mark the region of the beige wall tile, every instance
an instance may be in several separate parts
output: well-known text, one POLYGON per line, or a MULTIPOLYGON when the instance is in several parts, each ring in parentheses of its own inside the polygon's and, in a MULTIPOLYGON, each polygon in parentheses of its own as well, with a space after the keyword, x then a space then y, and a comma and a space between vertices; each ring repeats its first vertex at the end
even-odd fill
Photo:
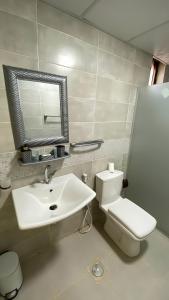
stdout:
POLYGON ((68 92, 68 96, 73 97, 86 98, 90 98, 95 99, 96 95, 96 75, 82 71, 57 65, 58 64, 45 63, 44 61, 40 61, 40 70, 45 72, 57 74, 63 76, 67 76, 68 92))
POLYGON ((83 147, 78 150, 74 150, 72 149, 70 153, 71 153, 71 155, 68 159, 64 160, 63 164, 63 168, 64 167, 72 166, 82 164, 89 162, 91 162, 93 160, 94 152, 89 150, 91 149, 89 146, 87 150, 86 147, 83 147))
MULTIPOLYGON (((16 218, 12 201, 11 194, 7 199, 3 207, 1 207, 0 212, 0 216, 1 224, 0 229, 0 233, 1 237, 2 235, 5 231, 7 231, 13 227, 16 227, 17 223, 16 222, 16 218), (10 223, 9 221, 10 219, 10 223)), ((0 250, 2 250, 2 247, 0 242, 0 250)), ((2 240, 1 241, 2 243, 2 240)))
POLYGON ((48 227, 44 227, 31 230, 19 230, 12 200, 11 195, 7 200, 4 205, 0 210, 0 218, 1 222, 0 231, 0 251, 4 250, 9 249, 17 250, 18 254, 22 256, 23 255, 32 253, 35 249, 37 250, 40 246, 41 245, 49 244, 49 242, 48 227))
POLYGON ((80 211, 72 216, 67 218, 63 221, 55 223, 50 226, 50 242, 53 244, 57 241, 79 230, 84 214, 83 210, 80 210, 80 211))
POLYGON ((5 65, 9 65, 17 67, 25 68, 30 69, 36 69, 38 68, 37 59, 33 59, 33 58, 15 53, 10 52, 3 50, 0 49, 0 88, 4 88, 5 86, 4 82, 4 78, 2 66, 3 64, 5 65))
POLYGON ((81 179, 82 174, 85 173, 90 174, 92 165, 91 161, 86 162, 82 162, 82 161, 77 164, 79 165, 73 165, 69 166, 63 165, 65 166, 61 169, 56 171, 55 176, 59 176, 64 175, 69 173, 73 173, 72 172, 78 177, 81 179))
POLYGON ((0 89, 0 122, 10 122, 9 113, 7 100, 6 93, 5 89, 0 89))
POLYGON ((126 122, 126 131, 128 135, 129 138, 131 138, 131 135, 133 127, 133 123, 131 122, 126 122))
POLYGON ((101 31, 99 33, 99 47, 112 53, 125 58, 133 62, 135 59, 135 55, 136 51, 135 48, 128 44, 123 42, 112 36, 101 31))
POLYGON ((140 66, 143 67, 148 68, 148 67, 150 68, 152 64, 152 55, 149 54, 145 52, 138 49, 136 51, 135 63, 140 66))
POLYGON ((131 122, 132 124, 134 115, 135 109, 135 105, 130 104, 128 108, 127 118, 127 122, 131 122))
POLYGON ((97 138, 108 139, 110 139, 125 138, 129 136, 128 129, 128 127, 126 130, 126 123, 124 122, 98 122, 96 123, 95 124, 94 132, 94 136, 97 140, 97 138))
POLYGON ((37 40, 36 33, 36 28, 35 23, 19 17, 4 12, 0 12, 0 47, 1 49, 19 53, 22 54, 33 57, 37 57, 37 48, 36 44, 37 40))
POLYGON ((28 19, 33 20, 37 19, 36 18, 36 0, 28 0, 30 1, 24 0, 1 0, 0 3, 0 10, 12 14, 28 19))
MULTIPOLYGON (((21 166, 18 162, 18 157, 15 157, 15 159, 13 159, 12 164, 10 170, 10 176, 12 180, 12 181, 19 180, 22 178, 25 178, 25 182, 24 182, 23 186, 31 183, 36 181, 39 175, 40 176, 44 176, 44 173, 45 165, 26 166, 21 166), (31 181, 30 179, 29 176, 31 176, 31 181)), ((17 182, 13 184, 15 185, 14 186, 20 187, 17 182)), ((56 165, 55 166, 56 168, 56 165)))
POLYGON ((53 63, 86 71, 93 73, 96 73, 97 61, 97 48, 94 47, 84 42, 69 36, 63 33, 45 26, 39 25, 39 55, 40 59, 49 62, 53 63))
POLYGON ((87 100, 88 99, 83 100, 83 99, 69 97, 69 103, 68 107, 69 111, 69 118, 70 122, 94 122, 95 116, 95 101, 87 100))
POLYGON ((81 123, 83 122, 76 123, 74 122, 69 124, 70 132, 70 140, 71 142, 75 142, 89 140, 93 139, 93 137, 94 123, 81 123))
POLYGON ((127 118, 128 106, 128 104, 118 103, 110 103, 98 101, 96 102, 95 121, 98 122, 108 122, 112 121, 125 122, 127 118))
POLYGON ((130 92, 130 101, 129 102, 134 105, 136 104, 138 92, 138 88, 136 86, 132 86, 130 92))
POLYGON ((15 152, 3 152, 5 153, 0 153, 0 181, 3 177, 4 179, 10 172, 10 170, 12 166, 12 162, 15 157, 15 152))
POLYGON ((0 153, 5 152, 7 152, 15 150, 13 138, 11 127, 10 123, 0 123, 0 153))
POLYGON ((71 68, 67 67, 55 64, 56 63, 51 63, 41 60, 39 62, 39 71, 41 71, 49 73, 56 74, 62 76, 67 76, 74 70, 71 68))
POLYGON ((130 155, 128 153, 124 153, 126 154, 123 154, 122 169, 122 170, 124 173, 124 178, 126 178, 127 174, 128 157, 130 155))
POLYGON ((96 46, 98 45, 98 30, 95 28, 75 18, 63 13, 55 8, 41 1, 38 1, 38 22, 42 24, 46 25, 49 27, 57 29, 57 30, 65 32, 65 33, 80 39, 93 45, 96 46))
POLYGON ((98 69, 100 74, 103 75, 105 75, 109 77, 112 77, 118 80, 123 81, 127 83, 132 82, 133 78, 133 64, 130 62, 122 58, 108 53, 103 51, 99 51, 98 69))
POLYGON ((51 245, 49 235, 49 230, 47 226, 45 227, 43 227, 41 231, 36 233, 36 235, 34 231, 35 229, 32 230, 29 237, 24 239, 21 237, 19 237, 18 242, 15 241, 15 243, 11 244, 12 249, 17 252, 17 253, 21 259, 21 261, 25 260, 25 258, 32 257, 32 254, 39 253, 43 249, 47 248, 46 249, 51 245))
POLYGON ((91 176, 92 162, 89 158, 89 161, 83 162, 82 160, 75 164, 68 166, 65 165, 62 169, 56 171, 55 176, 59 176, 64 175, 69 173, 73 173, 78 177, 81 179, 82 179, 82 174, 85 173, 89 176, 88 177, 87 183, 90 187, 91 185, 91 176))
POLYGON ((150 69, 137 66, 136 64, 134 67, 133 79, 133 83, 138 86, 141 87, 139 86, 144 86, 148 85, 148 82, 150 74, 150 69))
POLYGON ((132 86, 123 82, 121 82, 117 80, 99 76, 98 78, 97 91, 97 100, 103 100, 109 102, 107 103, 114 102, 121 102, 128 103, 130 99, 130 97, 132 86))
POLYGON ((72 71, 68 76, 68 90, 69 96, 75 97, 86 98, 95 98, 96 96, 96 76, 93 74, 89 74, 84 72, 73 70, 72 71))
POLYGON ((99 160, 94 160, 92 163, 92 173, 95 178, 95 176, 96 174, 103 171, 107 169, 108 165, 108 162, 111 160, 108 156, 107 158, 97 159, 99 160))
POLYGON ((116 138, 118 139, 105 140, 104 143, 101 148, 95 151, 94 154, 94 160, 102 159, 106 157, 116 157, 119 155, 123 155, 124 153, 128 153, 129 149, 129 145, 130 141, 129 138, 116 138))

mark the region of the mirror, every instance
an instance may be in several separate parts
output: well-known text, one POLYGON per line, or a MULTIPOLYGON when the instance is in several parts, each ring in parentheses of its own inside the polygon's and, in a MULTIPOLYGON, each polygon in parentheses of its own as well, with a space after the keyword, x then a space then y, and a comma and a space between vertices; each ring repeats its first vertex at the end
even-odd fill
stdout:
POLYGON ((21 80, 19 78, 18 82, 20 102, 22 112, 25 131, 25 136, 28 140, 32 139, 36 139, 40 137, 47 138, 50 136, 61 136, 61 125, 60 104, 59 85, 56 85, 47 83, 21 80))
POLYGON ((3 66, 10 114, 11 121, 15 144, 16 150, 26 144, 31 147, 61 143, 65 143, 69 141, 68 130, 68 119, 67 96, 67 80, 65 76, 60 76, 36 71, 28 70, 7 66, 3 66))

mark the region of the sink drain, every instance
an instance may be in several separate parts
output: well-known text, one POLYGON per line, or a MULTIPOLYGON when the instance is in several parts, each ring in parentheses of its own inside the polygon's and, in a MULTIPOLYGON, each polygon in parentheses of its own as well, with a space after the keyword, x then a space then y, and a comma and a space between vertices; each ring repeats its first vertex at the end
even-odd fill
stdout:
POLYGON ((100 262, 95 263, 92 267, 92 274, 96 277, 102 277, 104 273, 104 269, 100 262))
POLYGON ((56 205, 52 205, 48 208, 51 210, 56 210, 58 206, 56 205))

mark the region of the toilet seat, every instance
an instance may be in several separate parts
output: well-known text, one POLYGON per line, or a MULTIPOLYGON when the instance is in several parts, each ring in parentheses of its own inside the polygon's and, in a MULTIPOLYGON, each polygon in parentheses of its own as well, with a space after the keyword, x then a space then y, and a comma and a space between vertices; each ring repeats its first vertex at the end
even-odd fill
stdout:
POLYGON ((154 217, 153 217, 144 210, 134 203, 128 199, 126 198, 121 198, 120 196, 120 198, 109 205, 108 210, 108 214, 115 219, 120 223, 139 240, 143 239, 148 235, 155 229, 156 225, 156 221, 154 217))

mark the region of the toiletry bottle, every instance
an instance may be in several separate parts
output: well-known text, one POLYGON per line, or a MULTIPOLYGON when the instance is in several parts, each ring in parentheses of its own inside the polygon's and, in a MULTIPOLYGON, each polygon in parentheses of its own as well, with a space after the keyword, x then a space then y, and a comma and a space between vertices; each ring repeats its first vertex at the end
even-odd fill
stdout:
POLYGON ((32 161, 32 152, 28 145, 26 144, 22 146, 21 149, 21 158, 24 163, 28 163, 32 161))

